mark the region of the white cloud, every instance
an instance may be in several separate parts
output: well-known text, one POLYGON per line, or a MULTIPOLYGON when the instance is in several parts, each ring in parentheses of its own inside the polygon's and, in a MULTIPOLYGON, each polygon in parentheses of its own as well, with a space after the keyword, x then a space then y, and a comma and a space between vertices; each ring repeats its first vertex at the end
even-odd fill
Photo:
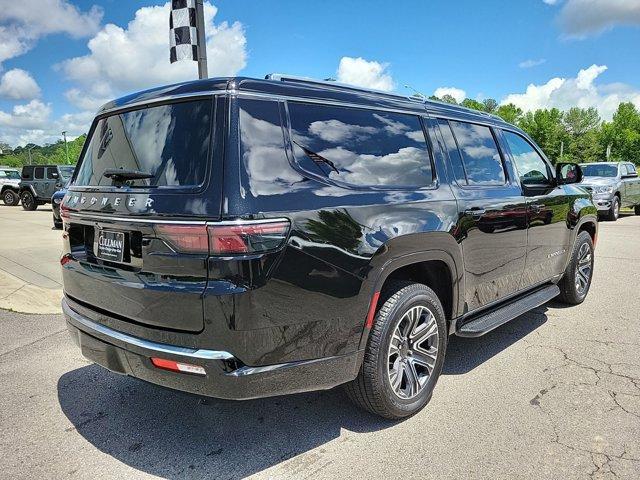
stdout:
POLYGON ((583 38, 590 34, 596 34, 610 29, 618 25, 640 25, 640 1, 636 0, 567 0, 559 15, 559 22, 564 32, 570 37, 583 38))
POLYGON ((93 34, 98 30, 103 14, 102 8, 94 5, 88 12, 83 12, 66 0, 17 0, 3 2, 0 11, 0 62, 20 55, 31 49, 39 38, 51 34, 63 33, 76 38, 80 38, 93 34))
POLYGON ((596 107, 603 118, 609 121, 621 102, 632 102, 640 108, 640 91, 630 86, 618 83, 610 84, 596 84, 597 78, 607 70, 607 66, 595 64, 587 68, 580 70, 575 78, 567 78, 555 77, 541 85, 530 84, 524 93, 517 93, 508 95, 503 99, 502 104, 512 103, 526 111, 530 111, 541 108, 558 108, 562 110, 566 110, 574 106, 583 108, 596 107))
POLYGON ((548 5, 556 5, 558 2, 558 0, 543 0, 544 3, 548 5))
POLYGON ((374 61, 368 61, 360 57, 356 58, 350 57, 342 57, 337 70, 337 78, 338 82, 369 88, 386 91, 392 91, 395 87, 393 79, 391 75, 388 71, 389 63, 381 63, 374 61))
POLYGON ((439 87, 434 91, 434 95, 439 98, 441 98, 446 95, 450 95, 459 103, 463 101, 466 97, 466 91, 458 88, 452 87, 439 87))
POLYGON ((38 97, 41 93, 40 88, 37 83, 27 71, 20 69, 13 69, 8 71, 0 77, 0 96, 14 100, 29 100, 38 97))
MULTIPOLYGON (((58 66, 70 80, 77 82, 89 100, 84 100, 79 97, 77 88, 67 92, 67 98, 75 104, 93 108, 105 98, 111 98, 125 92, 197 78, 197 63, 190 61, 183 61, 171 64, 169 60, 169 32, 168 28, 169 2, 162 6, 143 7, 136 11, 134 19, 125 28, 112 24, 107 24, 88 42, 89 54, 64 61, 58 66)), ((246 65, 246 40, 242 24, 236 22, 230 25, 226 22, 214 24, 217 8, 209 3, 205 3, 205 19, 207 30, 207 47, 209 71, 210 76, 233 76, 246 65)))
POLYGON ((518 66, 521 68, 530 68, 541 65, 542 64, 546 62, 546 59, 529 59, 524 61, 520 62, 518 66))

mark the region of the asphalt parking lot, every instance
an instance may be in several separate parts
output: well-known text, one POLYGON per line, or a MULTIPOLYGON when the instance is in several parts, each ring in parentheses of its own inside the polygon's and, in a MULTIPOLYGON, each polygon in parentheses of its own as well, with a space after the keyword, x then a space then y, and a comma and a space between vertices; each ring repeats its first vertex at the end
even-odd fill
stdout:
MULTIPOLYGON (((501 478, 561 479, 640 478, 640 217, 624 216, 616 223, 601 223, 592 291, 583 305, 569 309, 552 302, 479 339, 451 338, 444 371, 429 407, 404 422, 383 421, 353 407, 339 390, 244 402, 221 401, 175 392, 111 373, 84 360, 69 339, 61 315, 27 315, 0 309, 0 478, 238 478, 254 475, 258 478, 501 478)), ((20 228, 22 235, 49 235, 51 212, 34 212, 20 228)), ((16 226, 0 214, 0 233, 16 226)), ((53 234, 49 248, 60 251, 53 234)), ((40 272, 54 271, 50 264, 40 272)))

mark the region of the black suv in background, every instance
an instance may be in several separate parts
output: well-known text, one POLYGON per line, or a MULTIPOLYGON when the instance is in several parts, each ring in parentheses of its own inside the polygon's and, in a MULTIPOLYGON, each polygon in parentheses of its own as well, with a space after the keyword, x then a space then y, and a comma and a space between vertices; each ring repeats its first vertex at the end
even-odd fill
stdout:
POLYGON ((572 163, 552 166, 538 146, 520 130, 497 117, 449 105, 321 82, 273 76, 263 80, 244 78, 211 79, 159 88, 127 96, 104 106, 93 123, 77 169, 62 204, 64 251, 61 260, 65 293, 62 305, 70 332, 86 357, 113 371, 180 390, 229 399, 243 399, 329 388, 342 384, 358 405, 387 418, 402 418, 417 412, 428 402, 442 368, 449 334, 478 337, 555 297, 568 304, 581 304, 591 287, 598 214, 587 192, 572 184, 581 180, 581 169, 572 163))
POLYGON ((19 193, 23 208, 26 210, 36 210, 39 205, 43 205, 51 202, 52 195, 58 190, 60 190, 73 174, 75 167, 70 165, 29 165, 22 168, 21 180, 19 186, 19 193))

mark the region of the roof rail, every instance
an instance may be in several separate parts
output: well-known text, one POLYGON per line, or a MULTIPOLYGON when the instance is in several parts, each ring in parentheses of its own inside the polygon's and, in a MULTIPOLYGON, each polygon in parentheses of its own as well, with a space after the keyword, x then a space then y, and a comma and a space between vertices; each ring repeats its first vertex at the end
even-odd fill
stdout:
POLYGON ((407 96, 382 90, 364 87, 338 82, 333 79, 319 80, 308 77, 276 73, 272 73, 265 76, 265 80, 271 80, 285 82, 289 81, 296 82, 315 84, 333 86, 348 89, 385 95, 406 100, 416 101, 416 97, 407 96))

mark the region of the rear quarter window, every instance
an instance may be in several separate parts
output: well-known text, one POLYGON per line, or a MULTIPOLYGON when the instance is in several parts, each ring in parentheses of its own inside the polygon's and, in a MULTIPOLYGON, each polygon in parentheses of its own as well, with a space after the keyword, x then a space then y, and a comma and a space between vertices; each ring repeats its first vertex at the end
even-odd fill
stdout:
POLYGON ((383 187, 418 188, 433 184, 433 175, 429 150, 419 117, 415 115, 353 108, 289 102, 288 107, 291 124, 291 137, 295 158, 300 167, 309 172, 343 184, 361 187, 383 187))
POLYGON ((450 120, 450 125, 461 156, 468 185, 505 185, 506 179, 502 159, 492 132, 490 128, 486 126, 472 123, 450 120))
POLYGON ((81 186, 112 186, 113 180, 104 176, 105 171, 109 169, 119 169, 139 171, 150 174, 151 178, 146 179, 128 180, 128 185, 132 187, 194 187, 203 184, 209 158, 208 154, 211 137, 212 101, 208 99, 160 105, 111 115, 98 120, 89 140, 74 183, 81 186))

